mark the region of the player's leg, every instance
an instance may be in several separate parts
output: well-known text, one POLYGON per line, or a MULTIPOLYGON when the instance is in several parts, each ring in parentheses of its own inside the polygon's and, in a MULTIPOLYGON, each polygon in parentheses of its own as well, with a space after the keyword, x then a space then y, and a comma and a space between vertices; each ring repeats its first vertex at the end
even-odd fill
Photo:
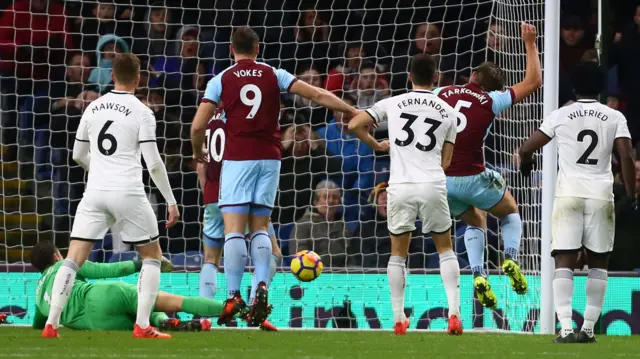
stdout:
POLYGON ((504 179, 495 171, 486 169, 482 174, 478 175, 480 181, 478 185, 481 190, 477 194, 474 199, 474 205, 479 208, 483 209, 495 216, 500 220, 501 233, 505 249, 505 259, 502 265, 504 272, 509 276, 513 290, 519 294, 525 294, 528 289, 528 283, 525 276, 523 275, 517 262, 517 258, 520 247, 522 232, 522 222, 515 200, 507 188, 504 179))
POLYGON ((613 248, 615 229, 615 214, 613 201, 585 200, 585 231, 583 237, 583 243, 587 250, 587 259, 589 270, 586 285, 586 291, 587 301, 584 313, 584 322, 576 340, 580 343, 592 343, 596 341, 593 331, 595 325, 601 313, 608 284, 608 273, 609 255, 613 248))
POLYGON ((259 166, 258 177, 252 192, 251 209, 249 220, 249 227, 251 246, 251 257, 254 268, 254 274, 256 283, 255 290, 255 295, 250 314, 253 324, 263 324, 271 310, 268 301, 267 288, 270 283, 273 252, 272 242, 268 232, 271 214, 277 193, 280 171, 280 160, 263 160, 258 162, 259 166))
MULTIPOLYGON (((280 264, 282 260, 282 256, 281 251, 278 245, 274 227, 270 221, 268 227, 268 234, 270 238, 272 247, 272 254, 270 259, 269 278, 269 285, 270 285, 275 275, 277 268, 280 264)), ((258 282, 257 277, 254 272, 252 276, 252 286, 249 299, 249 303, 253 303, 258 282)))
POLYGON ((387 269, 387 274, 390 291, 394 323, 394 330, 396 335, 405 335, 408 325, 408 320, 404 314, 405 287, 407 278, 406 261, 408 256, 411 234, 415 229, 415 220, 417 216, 418 209, 414 199, 410 199, 412 192, 407 187, 407 185, 390 185, 387 189, 388 198, 387 207, 388 214, 387 223, 388 228, 391 238, 391 255, 388 262, 387 269))
POLYGON ((421 201, 419 215, 423 225, 422 232, 426 234, 430 232, 440 259, 440 272, 448 302, 448 310, 449 324, 448 333, 454 335, 461 335, 463 331, 460 319, 460 271, 458 259, 452 247, 451 234, 452 223, 448 206, 446 186, 443 184, 432 183, 426 185, 422 193, 426 194, 426 201, 421 201))
POLYGON ((123 242, 136 246, 142 260, 142 267, 138 277, 137 292, 138 297, 136 315, 136 324, 134 328, 134 337, 143 338, 170 338, 170 335, 161 333, 150 325, 150 317, 159 290, 160 282, 162 252, 159 242, 159 235, 157 221, 150 203, 145 195, 133 195, 129 194, 114 198, 110 207, 112 213, 116 214, 116 225, 122 235, 123 242))
POLYGON ((224 245, 224 227, 222 215, 216 203, 206 204, 204 216, 203 240, 204 246, 204 259, 200 274, 199 283, 200 296, 211 299, 215 296, 217 289, 217 275, 222 253, 222 248, 224 245))
POLYGON ((89 255, 94 243, 103 239, 113 220, 106 212, 100 198, 94 192, 86 191, 77 209, 72 229, 70 245, 66 258, 56 274, 53 285, 49 316, 42 334, 43 337, 58 337, 57 329, 60 325, 60 316, 68 300, 74 284, 77 272, 89 255))
POLYGON ((555 262, 555 269, 553 281, 553 294, 557 317, 561 325, 560 336, 553 341, 557 343, 575 343, 575 335, 573 331, 572 311, 573 285, 573 268, 578 258, 578 254, 582 248, 584 199, 567 197, 556 197, 554 203, 552 225, 552 240, 551 247, 555 262))
POLYGON ((252 195, 259 169, 258 161, 224 161, 221 173, 219 207, 223 215, 225 240, 224 247, 225 276, 227 283, 227 295, 229 299, 240 298, 240 285, 247 262, 248 252, 244 234, 247 226, 252 195))

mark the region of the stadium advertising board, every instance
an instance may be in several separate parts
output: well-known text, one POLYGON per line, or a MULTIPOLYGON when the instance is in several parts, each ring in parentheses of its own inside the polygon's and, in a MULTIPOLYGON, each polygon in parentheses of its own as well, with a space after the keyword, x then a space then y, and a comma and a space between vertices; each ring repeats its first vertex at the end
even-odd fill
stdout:
MULTIPOLYGON (((307 328, 330 328, 334 326, 333 318, 339 315, 346 297, 351 301, 358 329, 391 329, 393 324, 386 274, 350 274, 325 272, 313 282, 301 283, 288 273, 276 273, 269 295, 274 308, 270 318, 271 322, 278 327, 307 328)), ((511 289, 506 277, 496 276, 491 278, 492 286, 500 301, 498 310, 492 312, 483 308, 473 299, 472 280, 470 275, 461 275, 461 317, 465 329, 493 330, 498 329, 522 332, 538 331, 540 277, 529 276, 529 294, 519 297, 511 289)), ((611 335, 640 334, 640 280, 635 276, 616 276, 612 274, 609 278, 609 285, 601 319, 601 332, 611 335)), ((443 330, 446 326, 446 299, 440 276, 436 274, 415 274, 408 277, 405 310, 410 316, 412 329, 443 330)), ((0 273, 0 312, 11 313, 9 320, 14 324, 30 325, 33 319, 36 286, 39 278, 39 273, 10 273, 0 273)), ((161 289, 176 294, 198 296, 198 273, 168 273, 161 276, 161 289)), ((581 325, 586 299, 584 292, 586 276, 575 276, 574 317, 575 324, 581 325)), ((119 279, 133 284, 137 282, 137 276, 133 275, 119 279)), ((248 291, 250 284, 250 276, 246 275, 241 286, 248 291)), ((224 275, 218 274, 218 288, 225 288, 224 275)), ((225 290, 218 290, 217 299, 223 299, 225 290)), ((180 314, 181 318, 187 319, 186 315, 180 314)))

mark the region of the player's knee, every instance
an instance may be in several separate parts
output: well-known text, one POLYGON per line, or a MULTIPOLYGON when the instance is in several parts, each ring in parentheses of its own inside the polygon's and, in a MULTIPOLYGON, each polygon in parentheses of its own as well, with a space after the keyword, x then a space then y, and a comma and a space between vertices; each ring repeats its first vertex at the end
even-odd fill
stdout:
POLYGON ((432 238, 436 247, 436 249, 439 254, 445 252, 453 250, 451 238, 450 230, 443 233, 432 233, 432 238))
POLYGON ((74 262, 80 267, 87 259, 93 247, 94 242, 71 237, 69 249, 67 253, 66 259, 72 260, 74 262))
POLYGON ((390 233, 391 235, 391 256, 408 257, 409 247, 412 232, 407 232, 403 233, 395 234, 390 233))
POLYGON ((222 209, 222 213, 224 222, 224 228, 225 234, 232 233, 245 233, 248 221, 249 206, 247 205, 245 209, 245 206, 225 207, 222 209))
POLYGON ((514 198, 508 190, 503 197, 497 205, 492 208, 489 212, 497 217, 501 219, 511 214, 519 214, 518 208, 514 198))
POLYGON ((224 243, 224 239, 220 242, 221 246, 216 248, 211 247, 207 246, 204 246, 204 257, 203 262, 205 263, 209 263, 217 265, 221 264, 220 263, 222 251, 222 247, 224 243))
POLYGON ((162 250, 160 246, 159 241, 156 240, 151 242, 143 244, 137 245, 137 249, 142 259, 153 259, 160 260, 162 257, 162 250))
POLYGON ((480 210, 474 207, 472 207, 465 211, 461 216, 464 223, 471 226, 478 227, 484 230, 486 227, 486 212, 480 210))

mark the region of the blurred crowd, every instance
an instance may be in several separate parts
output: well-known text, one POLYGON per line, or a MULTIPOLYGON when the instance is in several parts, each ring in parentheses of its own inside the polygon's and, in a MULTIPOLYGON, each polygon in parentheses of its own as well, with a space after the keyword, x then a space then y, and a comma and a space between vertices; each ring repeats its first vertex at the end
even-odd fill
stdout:
MULTIPOLYGON (((18 0, 5 7, 0 17, 0 86, 2 110, 2 162, 32 163, 36 183, 50 182, 54 220, 46 225, 55 233, 58 246, 64 247, 74 212, 84 189, 84 171, 71 160, 71 152, 80 116, 89 103, 111 89, 111 62, 116 53, 133 52, 141 59, 143 71, 136 96, 156 114, 158 143, 183 213, 182 224, 166 232, 161 225, 163 249, 169 253, 198 253, 201 247, 201 198, 189 142, 190 124, 209 79, 230 65, 229 40, 233 26, 250 25, 261 35, 261 60, 294 73, 300 80, 330 90, 360 109, 408 89, 407 66, 412 55, 423 52, 436 56, 440 70, 438 86, 467 83, 472 69, 485 61, 499 61, 500 53, 508 53, 508 24, 491 17, 492 1, 430 0, 428 6, 416 6, 413 1, 380 1, 380 6, 365 5, 366 1, 333 2, 330 10, 323 1, 255 0, 248 3, 228 0, 206 2, 176 1, 94 1, 18 0)), ((391 242, 386 227, 386 183, 390 161, 386 155, 377 153, 346 131, 350 117, 323 109, 313 102, 294 96, 282 95, 281 116, 283 157, 279 192, 272 217, 284 255, 308 248, 321 254, 327 267, 386 267, 391 242)), ((607 104, 626 113, 635 142, 640 140, 640 92, 633 88, 640 76, 635 66, 640 60, 640 7, 621 1, 612 26, 610 50, 601 55, 607 59, 609 74, 607 104)), ((575 100, 567 73, 580 60, 596 61, 594 12, 581 1, 563 1, 560 47, 560 106, 575 100)), ((618 226, 616 248, 623 252, 637 248, 627 229, 638 219, 622 189, 616 195, 618 226)), ((438 268, 438 261, 432 239, 415 232, 408 264, 411 268, 438 268)), ((512 167, 511 156, 515 148, 501 148, 489 137, 486 161, 495 168, 512 167)), ((496 223, 490 221, 490 268, 498 267, 501 255, 496 223)), ((110 253, 129 250, 117 242, 117 233, 110 234, 97 260, 109 260, 110 253)), ((149 195, 161 221, 166 210, 148 177, 149 195)), ((463 240, 459 236, 455 246, 462 267, 468 266, 463 240)), ((640 266, 631 259, 617 270, 630 270, 640 266)), ((376 137, 386 138, 385 129, 378 129, 376 137)), ((637 182, 640 190, 640 161, 637 182)))

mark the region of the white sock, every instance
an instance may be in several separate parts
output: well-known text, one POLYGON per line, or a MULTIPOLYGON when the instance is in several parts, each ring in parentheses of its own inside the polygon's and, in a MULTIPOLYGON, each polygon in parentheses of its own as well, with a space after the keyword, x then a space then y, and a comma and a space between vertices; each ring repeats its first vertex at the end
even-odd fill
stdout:
POLYGON ((593 336, 593 329, 595 324, 600 316, 608 283, 608 275, 606 270, 594 268, 589 270, 586 285, 587 304, 584 314, 584 321, 581 330, 591 337, 593 336))
POLYGON ((155 300, 159 290, 161 267, 161 261, 156 259, 144 259, 143 262, 138 281, 138 301, 136 322, 142 329, 146 328, 150 325, 149 318, 155 303, 155 300))
POLYGON ((553 293, 557 316, 558 319, 561 325, 561 336, 564 337, 569 334, 573 333, 572 308, 572 301, 574 285, 573 282, 573 270, 566 268, 559 268, 554 271, 553 288, 553 293))
POLYGON ((74 284, 77 272, 79 268, 75 262, 69 259, 65 259, 59 268, 54 279, 51 293, 52 293, 48 318, 46 324, 50 324, 55 328, 59 328, 61 314, 68 300, 74 284))
POLYGON ((404 322, 406 318, 404 312, 404 301, 406 277, 406 258, 398 256, 391 256, 388 262, 387 273, 391 296, 392 307, 394 319, 394 323, 404 322))
POLYGON ((440 271, 448 302, 449 311, 448 312, 450 317, 454 315, 460 316, 460 270, 458 260, 456 255, 452 250, 441 253, 439 256, 440 260, 440 271))

